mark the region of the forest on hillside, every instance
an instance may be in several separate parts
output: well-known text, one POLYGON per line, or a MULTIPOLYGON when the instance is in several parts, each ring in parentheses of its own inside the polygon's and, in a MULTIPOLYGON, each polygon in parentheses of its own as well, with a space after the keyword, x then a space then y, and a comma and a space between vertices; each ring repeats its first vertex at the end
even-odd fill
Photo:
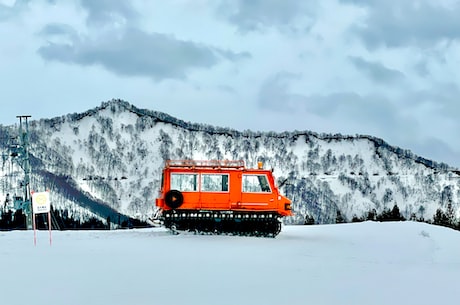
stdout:
MULTIPOLYGON (((259 160, 268 168, 272 168, 281 192, 292 200, 295 216, 284 220, 286 224, 329 223, 387 219, 396 206, 402 219, 426 221, 457 228, 460 211, 460 191, 458 173, 449 169, 448 165, 431 161, 406 150, 390 145, 381 139, 364 135, 321 134, 309 131, 271 132, 238 131, 230 129, 186 122, 162 113, 138 108, 124 101, 113 100, 87 112, 31 122, 29 128, 31 174, 30 183, 37 189, 49 189, 53 194, 53 206, 56 211, 82 223, 94 218, 103 223, 119 214, 125 217, 145 221, 155 213, 154 201, 158 193, 162 167, 166 159, 231 160, 243 160, 248 167, 255 166, 259 160)), ((22 169, 11 156, 11 145, 19 143, 17 126, 0 126, 2 160, 1 183, 3 188, 0 197, 5 207, 6 195, 20 193, 22 169)))

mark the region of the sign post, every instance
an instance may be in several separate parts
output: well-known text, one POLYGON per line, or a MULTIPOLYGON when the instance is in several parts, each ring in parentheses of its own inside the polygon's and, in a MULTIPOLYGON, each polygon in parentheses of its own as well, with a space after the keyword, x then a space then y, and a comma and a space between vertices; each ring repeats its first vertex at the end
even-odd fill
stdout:
POLYGON ((50 199, 50 195, 49 191, 41 192, 35 192, 31 191, 32 199, 32 208, 33 206, 32 213, 33 218, 34 240, 34 245, 36 245, 36 225, 35 214, 46 213, 48 213, 48 217, 49 235, 50 247, 52 243, 51 226, 51 218, 50 199))

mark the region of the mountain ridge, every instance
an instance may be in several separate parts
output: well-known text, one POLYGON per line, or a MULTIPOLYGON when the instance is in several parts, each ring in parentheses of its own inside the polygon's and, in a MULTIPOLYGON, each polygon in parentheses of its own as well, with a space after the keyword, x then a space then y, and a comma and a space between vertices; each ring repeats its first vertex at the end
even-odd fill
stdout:
MULTIPOLYGON (((423 158, 406 149, 391 145, 382 139, 367 135, 347 135, 318 133, 310 131, 274 132, 239 130, 183 121, 165 113, 139 108, 123 100, 113 99, 85 112, 69 114, 49 119, 30 121, 30 138, 32 158, 36 169, 33 173, 33 183, 46 186, 51 182, 39 172, 45 170, 56 175, 72 177, 77 189, 90 195, 114 210, 127 215, 145 219, 154 213, 154 199, 158 190, 162 166, 165 159, 243 159, 249 167, 260 161, 273 168, 279 181, 286 181, 281 190, 292 199, 297 216, 289 219, 287 223, 301 223, 306 216, 313 215, 317 223, 332 223, 339 211, 349 222, 354 215, 361 216, 372 210, 381 211, 398 205, 406 218, 413 217, 430 219, 438 208, 445 208, 448 203, 453 204, 457 215, 459 211, 458 201, 459 189, 455 180, 457 173, 446 164, 423 158)), ((55 205, 64 210, 82 206, 77 200, 67 198, 62 191, 55 187, 56 198, 55 205)), ((14 133, 14 128, 0 126, 2 134, 10 136, 14 133)), ((6 178, 10 173, 3 171, 4 182, 13 191, 13 184, 6 178)), ((76 214, 89 212, 83 208, 76 214)), ((4 144, 1 150, 6 151, 8 147, 4 144)), ((15 175, 20 172, 16 166, 15 175)))

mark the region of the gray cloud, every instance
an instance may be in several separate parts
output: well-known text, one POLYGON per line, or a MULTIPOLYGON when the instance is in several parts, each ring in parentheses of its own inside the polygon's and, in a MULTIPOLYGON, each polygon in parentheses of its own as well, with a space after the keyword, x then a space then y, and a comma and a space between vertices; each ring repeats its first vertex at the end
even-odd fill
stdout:
POLYGON ((418 154, 422 154, 426 158, 452 165, 459 166, 458 159, 459 152, 452 149, 451 144, 448 143, 438 138, 428 138, 421 141, 413 141, 407 140, 405 145, 409 145, 413 148, 411 149, 418 154))
POLYGON ((384 130, 386 136, 397 136, 401 127, 406 124, 400 117, 398 113, 398 109, 391 104, 384 96, 376 95, 361 95, 355 92, 347 91, 334 93, 311 95, 308 99, 308 103, 306 106, 306 110, 325 118, 329 118, 333 120, 340 118, 341 123, 348 125, 353 122, 359 122, 363 129, 359 132, 370 133, 379 130, 384 130))
POLYGON ((280 110, 289 111, 307 111, 323 117, 329 117, 338 113, 354 116, 354 112, 359 113, 368 112, 363 119, 364 121, 369 116, 379 116, 392 113, 394 109, 389 110, 388 101, 384 101, 381 97, 377 102, 375 97, 363 97, 357 93, 351 91, 337 92, 335 93, 306 95, 290 92, 290 82, 301 79, 299 75, 286 72, 281 72, 269 78, 262 84, 259 94, 258 100, 261 107, 267 108, 278 111, 280 110))
POLYGON ((291 111, 300 105, 304 104, 307 98, 299 94, 289 93, 289 82, 294 79, 294 80, 299 78, 298 75, 286 72, 280 72, 273 76, 268 78, 262 85, 260 89, 258 97, 258 101, 259 105, 263 108, 279 111, 291 111))
POLYGON ((404 74, 397 70, 387 68, 379 62, 373 62, 367 61, 360 57, 349 56, 348 58, 353 64, 356 68, 364 73, 373 80, 378 83, 392 83, 404 80, 404 74))
POLYGON ((414 70, 417 74, 417 75, 421 77, 426 78, 430 76, 430 72, 428 66, 428 61, 426 60, 420 60, 419 62, 414 65, 414 70))
POLYGON ((15 17, 26 9, 27 9, 28 5, 28 3, 32 0, 16 0, 13 5, 14 6, 8 6, 0 3, 0 22, 9 20, 11 18, 15 17))
POLYGON ((405 101, 409 101, 409 105, 413 107, 424 104, 428 105, 432 105, 432 115, 437 117, 448 118, 456 122, 458 121, 458 117, 460 113, 460 104, 459 99, 460 93, 460 89, 458 85, 454 83, 431 83, 432 88, 427 87, 427 89, 408 92, 404 98, 405 101))
POLYGON ((339 126, 338 119, 344 126, 357 121, 364 128, 360 131, 368 134, 375 131, 384 131, 386 137, 399 138, 401 133, 401 128, 404 128, 406 134, 412 134, 416 132, 418 123, 414 121, 408 124, 408 118, 402 118, 399 113, 399 109, 385 97, 381 95, 361 95, 352 91, 330 92, 332 93, 305 95, 291 92, 290 86, 290 82, 299 80, 301 76, 285 72, 281 72, 267 79, 262 85, 260 89, 258 99, 259 107, 275 111, 306 113, 314 114, 327 120, 334 121, 338 129, 344 129, 339 126))
POLYGON ((6 5, 0 4, 0 22, 5 20, 9 19, 12 13, 12 9, 6 5))
POLYGON ((96 25, 115 22, 120 20, 125 21, 133 21, 138 17, 138 13, 136 11, 132 6, 129 1, 121 0, 80 0, 82 7, 88 12, 87 23, 96 25))
POLYGON ((164 79, 184 79, 191 69, 210 68, 223 60, 236 61, 251 56, 247 53, 236 53, 207 46, 188 41, 179 40, 171 36, 155 33, 149 34, 136 29, 130 28, 120 32, 114 32, 94 40, 84 37, 79 39, 69 27, 63 26, 49 25, 40 33, 46 38, 50 33, 59 34, 71 41, 71 43, 56 43, 50 42, 45 46, 39 48, 38 53, 46 60, 83 65, 83 66, 96 65, 102 66, 108 70, 121 75, 134 76, 146 76, 158 81, 164 79))
POLYGON ((237 93, 236 89, 233 87, 226 85, 219 85, 218 84, 217 89, 225 93, 234 95, 235 94, 237 93))
POLYGON ((73 42, 79 41, 79 37, 77 32, 74 28, 70 26, 65 24, 53 23, 54 24, 49 24, 42 29, 41 30, 38 34, 43 37, 47 38, 58 37, 62 38, 66 38, 73 42))
POLYGON ((455 3, 450 7, 444 7, 437 4, 432 4, 427 1, 387 1, 365 0, 339 0, 343 3, 351 4, 365 7, 368 11, 368 15, 364 25, 355 25, 352 31, 360 37, 369 49, 373 49, 381 46, 394 47, 415 46, 427 48, 440 41, 460 40, 460 3, 455 3))
POLYGON ((293 27, 293 21, 297 18, 302 18, 311 21, 313 8, 316 4, 309 1, 287 0, 280 1, 278 0, 253 0, 249 1, 243 0, 222 0, 218 8, 218 12, 226 18, 230 22, 236 25, 241 32, 256 31, 269 27, 279 27, 294 30, 300 30, 293 27))

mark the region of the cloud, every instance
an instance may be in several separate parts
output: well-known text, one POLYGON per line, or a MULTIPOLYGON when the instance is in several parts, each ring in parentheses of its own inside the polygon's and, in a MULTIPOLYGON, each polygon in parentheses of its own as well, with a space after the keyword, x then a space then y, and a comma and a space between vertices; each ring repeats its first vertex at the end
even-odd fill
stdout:
POLYGON ((362 24, 355 24, 352 28, 352 32, 359 36, 369 49, 373 49, 384 46, 389 47, 396 47, 415 46, 425 48, 429 48, 434 44, 444 41, 459 41, 460 35, 460 3, 456 2, 451 5, 432 4, 427 1, 416 1, 412 0, 404 1, 351 0, 339 0, 343 3, 355 5, 365 8, 368 12, 367 17, 362 24))
POLYGON ((379 62, 373 62, 367 61, 360 57, 349 56, 348 58, 351 62, 357 69, 361 71, 373 80, 378 83, 393 83, 401 81, 404 79, 404 74, 397 70, 387 68, 379 62))
POLYGON ((423 157, 431 159, 440 162, 456 166, 460 166, 458 160, 459 151, 452 148, 452 144, 443 140, 440 138, 435 138, 431 137, 420 141, 406 141, 406 145, 410 145, 412 147, 411 150, 423 155, 423 157))
POLYGON ((0 22, 5 21, 7 21, 12 18, 16 16, 22 12, 28 7, 28 2, 29 4, 30 0, 16 0, 12 5, 8 5, 0 3, 0 22))
POLYGON ((410 91, 403 97, 404 100, 412 102, 408 103, 414 107, 420 107, 424 105, 428 106, 429 116, 432 118, 442 118, 442 120, 451 119, 459 128, 458 119, 458 115, 460 112, 460 105, 459 101, 460 91, 458 84, 450 82, 448 83, 434 83, 427 85, 426 89, 410 91))
POLYGON ((269 78, 261 85, 258 97, 259 106, 263 108, 279 111, 307 111, 323 117, 329 117, 337 113, 346 114, 352 116, 358 113, 368 112, 363 119, 365 120, 368 115, 375 116, 380 116, 383 114, 388 114, 388 110, 382 112, 383 108, 389 102, 380 97, 378 103, 375 97, 364 97, 357 93, 351 91, 331 92, 323 94, 312 94, 308 95, 300 93, 291 92, 291 84, 302 80, 300 75, 286 72, 280 72, 269 78))
MULTIPOLYGON (((316 94, 312 95, 307 98, 306 110, 311 113, 314 113, 332 122, 337 121, 336 125, 340 130, 346 126, 355 126, 350 129, 360 127, 359 132, 369 134, 379 131, 384 131, 386 136, 393 136, 397 134, 399 129, 397 129, 405 124, 400 116, 396 107, 385 97, 381 95, 364 95, 351 91, 343 91, 334 93, 316 94)), ((381 132, 380 136, 384 135, 381 132)))
POLYGON ((379 133, 378 136, 390 137, 394 139, 399 138, 401 129, 404 128, 406 134, 412 134, 416 132, 418 123, 400 113, 400 107, 391 102, 387 97, 382 94, 361 94, 351 90, 353 89, 334 92, 304 94, 305 91, 295 92, 292 88, 295 83, 302 83, 302 76, 286 72, 280 72, 267 79, 261 86, 258 97, 258 104, 260 108, 270 111, 278 112, 314 115, 330 122, 335 126, 336 130, 342 130, 349 127, 348 131, 353 131, 359 133, 374 134, 379 133), (412 127, 404 127, 408 125, 412 127))
POLYGON ((265 80, 260 89, 258 96, 258 104, 263 108, 278 111, 292 111, 296 108, 306 103, 306 97, 300 94, 290 93, 289 82, 293 80, 299 79, 300 76, 292 73, 284 72, 280 72, 265 80))
POLYGON ((65 24, 53 23, 54 24, 49 24, 42 29, 39 33, 40 36, 45 37, 48 42, 52 44, 55 40, 55 43, 65 41, 69 44, 73 44, 79 41, 79 37, 77 32, 74 28, 70 26, 65 24))
POLYGON ((52 34, 59 34, 70 43, 56 43, 49 40, 47 45, 39 48, 38 52, 43 59, 85 66, 98 65, 118 74, 128 76, 147 76, 157 81, 165 79, 184 79, 189 71, 196 69, 205 69, 213 67, 223 60, 234 61, 250 57, 250 53, 237 53, 200 44, 189 41, 179 40, 172 36, 156 33, 147 33, 131 27, 121 31, 112 31, 95 39, 75 36, 76 31, 65 25, 48 25, 41 31, 41 35, 46 39, 52 34))
POLYGON ((421 60, 414 65, 414 69, 418 76, 425 78, 427 78, 430 76, 430 72, 428 66, 428 60, 424 59, 426 60, 421 60))
POLYGON ((259 31, 269 27, 273 27, 294 29, 294 21, 299 18, 303 19, 310 20, 315 5, 310 1, 286 0, 282 1, 276 0, 253 0, 249 1, 243 0, 222 0, 218 8, 218 12, 225 17, 228 21, 236 26, 242 32, 259 31))
POLYGON ((130 1, 120 0, 80 0, 81 6, 88 12, 87 23, 94 25, 99 25, 108 23, 119 22, 123 23, 130 22, 134 21, 138 16, 137 11, 131 6, 130 1))

